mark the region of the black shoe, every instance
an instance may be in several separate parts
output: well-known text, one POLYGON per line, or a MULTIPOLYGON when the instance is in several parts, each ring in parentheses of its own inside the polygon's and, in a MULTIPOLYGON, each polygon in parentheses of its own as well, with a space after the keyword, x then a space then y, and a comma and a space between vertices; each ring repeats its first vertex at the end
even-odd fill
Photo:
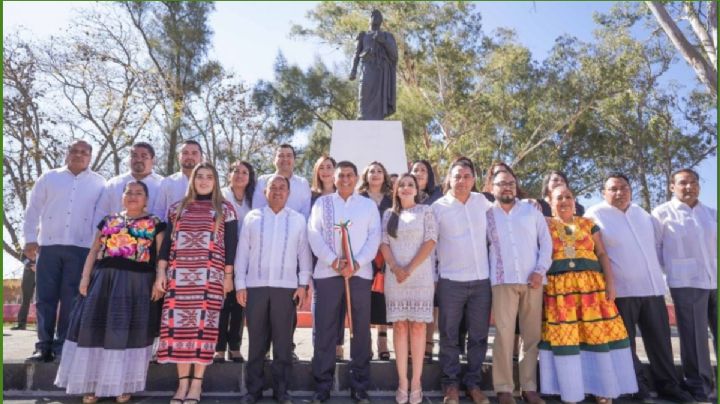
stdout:
POLYGON ((356 403, 357 404, 370 404, 370 400, 368 394, 364 391, 351 391, 351 397, 356 403))
POLYGON ((244 396, 240 399, 241 404, 255 404, 261 397, 259 398, 249 393, 244 396))
POLYGON ((313 398, 312 396, 311 404, 318 404, 323 403, 329 399, 329 393, 327 392, 321 391, 323 392, 318 392, 314 393, 313 398))
POLYGON ((660 397, 671 401, 683 403, 692 403, 696 402, 695 398, 691 394, 684 390, 676 386, 671 388, 657 392, 660 397))
POLYGON ((277 403, 278 404, 293 404, 292 397, 288 394, 282 394, 279 396, 275 396, 274 394, 273 398, 277 403))
POLYGON ((26 325, 23 325, 19 324, 11 328, 11 330, 26 330, 26 325))
POLYGON ((35 362, 52 362, 54 358, 54 356, 51 351, 38 351, 36 350, 31 356, 27 358, 27 360, 35 362))

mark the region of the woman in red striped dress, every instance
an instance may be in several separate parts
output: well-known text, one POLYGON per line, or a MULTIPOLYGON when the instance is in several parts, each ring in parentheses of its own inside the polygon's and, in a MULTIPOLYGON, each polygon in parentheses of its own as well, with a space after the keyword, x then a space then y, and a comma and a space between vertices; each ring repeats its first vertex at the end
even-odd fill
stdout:
POLYGON ((212 362, 218 336, 219 316, 225 294, 232 290, 233 266, 237 240, 237 221, 235 212, 231 204, 223 199, 216 170, 210 163, 202 163, 193 170, 189 180, 189 187, 185 197, 169 209, 168 226, 159 258, 155 288, 165 294, 162 316, 158 363, 177 363, 178 388, 170 403, 192 404, 199 402, 205 368, 212 362))

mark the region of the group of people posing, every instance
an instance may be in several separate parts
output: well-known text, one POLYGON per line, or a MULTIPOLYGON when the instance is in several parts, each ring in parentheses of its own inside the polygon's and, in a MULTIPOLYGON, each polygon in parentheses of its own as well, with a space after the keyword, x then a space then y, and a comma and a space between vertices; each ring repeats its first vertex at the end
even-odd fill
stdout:
MULTIPOLYGON (((631 183, 623 173, 608 174, 601 189, 604 201, 586 210, 576 201, 567 177, 557 170, 546 175, 540 199, 527 198, 510 166, 495 162, 479 182, 473 161, 463 157, 453 160, 440 187, 429 162, 420 159, 393 181, 381 162, 371 162, 361 173, 353 163, 322 156, 315 164, 311 183, 295 174, 295 149, 285 143, 275 149, 275 172, 257 177, 251 163, 233 162, 225 188, 215 167, 205 161, 199 143, 186 140, 179 148, 180 171, 164 179, 153 172, 155 153, 150 143, 135 143, 129 157, 130 172, 107 181, 89 168, 93 146, 82 140, 70 144, 65 167, 45 172, 34 185, 24 218, 25 255, 37 264, 38 342, 32 360, 60 361, 55 383, 90 404, 107 395, 123 403, 144 388, 150 360, 177 365, 178 386, 170 404, 198 404, 205 371, 213 361, 244 361, 239 347, 244 322, 248 325, 245 404, 262 399, 264 362, 271 351, 273 399, 289 404, 296 308, 313 295, 313 404, 329 399, 347 314, 351 324, 349 375, 352 399, 367 404, 372 354, 370 325, 392 326, 398 378, 397 403, 419 404, 423 399, 421 379, 424 361, 431 357, 435 317, 440 338, 439 359, 445 404, 459 404, 461 386, 474 404, 490 403, 481 387, 491 318, 494 323, 492 382, 499 404, 514 404, 513 342, 520 334, 519 380, 522 399, 529 404, 544 404, 540 394, 559 395, 563 402, 580 402, 589 393, 601 404, 628 393, 641 400, 650 399, 651 381, 645 378, 635 348, 636 325, 640 329, 658 395, 676 402, 709 401, 715 387, 708 343, 708 327, 717 339, 716 263, 717 243, 716 211, 699 202, 699 174, 687 168, 672 174, 672 199, 648 213, 632 202, 631 183), (667 281, 675 306, 683 366, 682 379, 675 373, 665 299, 667 281), (460 350, 466 346, 467 366, 461 375, 460 350)), ((388 350, 379 343, 379 357, 388 350)))

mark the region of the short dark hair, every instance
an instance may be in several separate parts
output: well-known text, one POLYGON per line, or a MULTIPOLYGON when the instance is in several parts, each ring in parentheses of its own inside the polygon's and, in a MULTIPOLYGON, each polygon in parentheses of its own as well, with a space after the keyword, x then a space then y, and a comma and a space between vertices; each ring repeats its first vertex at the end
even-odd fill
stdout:
POLYGON ((470 159, 465 157, 460 157, 454 161, 450 167, 449 172, 450 172, 456 167, 461 167, 469 169, 472 173, 474 178, 476 175, 474 165, 470 159))
POLYGON ((280 149, 285 148, 290 148, 293 154, 293 158, 297 157, 296 156, 296 152, 293 146, 289 144, 285 143, 283 143, 277 147, 275 153, 277 153, 280 149))
POLYGON ((338 170, 344 168, 351 168, 356 176, 358 175, 358 171, 356 165, 353 163, 349 161, 345 160, 338 162, 336 166, 336 170, 338 170))
POLYGON ((178 150, 182 148, 183 146, 188 145, 194 145, 198 147, 201 154, 204 154, 203 151, 202 147, 199 142, 189 139, 182 142, 181 142, 178 148, 178 150))
POLYGON ((605 185, 609 179, 613 179, 613 178, 617 179, 621 179, 625 180, 628 185, 630 185, 630 181, 628 177, 623 173, 619 172, 612 172, 607 175, 603 181, 603 190, 605 187, 605 185))
POLYGON ((139 148, 137 147, 145 148, 150 154, 153 159, 155 156, 155 151, 152 145, 146 142, 137 142, 131 146, 131 150, 133 148, 139 148))
POLYGON ((698 182, 700 181, 700 178, 698 173, 694 170, 690 168, 682 168, 675 171, 671 174, 671 183, 673 183, 674 185, 676 175, 680 174, 681 173, 687 173, 693 175, 698 182))
POLYGON ((143 189, 145 193, 146 199, 147 197, 149 201, 149 191, 147 186, 143 181, 139 180, 132 180, 125 184, 124 188, 123 189, 123 193, 125 193, 128 189, 130 185, 140 185, 143 189))
POLYGON ((86 148, 90 150, 90 153, 92 153, 93 148, 91 144, 87 141, 82 139, 73 139, 68 146, 68 150, 69 150, 74 146, 80 144, 81 144, 86 148))

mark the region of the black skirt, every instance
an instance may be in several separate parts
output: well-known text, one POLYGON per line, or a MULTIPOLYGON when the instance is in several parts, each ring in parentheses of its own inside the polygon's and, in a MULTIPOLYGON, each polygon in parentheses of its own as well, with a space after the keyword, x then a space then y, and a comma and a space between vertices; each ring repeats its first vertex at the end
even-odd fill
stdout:
POLYGON ((117 349, 140 348, 151 346, 156 332, 156 325, 150 322, 152 309, 151 292, 155 277, 154 271, 142 271, 122 269, 113 267, 97 267, 92 273, 87 296, 78 296, 70 317, 67 339, 77 343, 78 347, 99 347, 107 349, 117 349))

